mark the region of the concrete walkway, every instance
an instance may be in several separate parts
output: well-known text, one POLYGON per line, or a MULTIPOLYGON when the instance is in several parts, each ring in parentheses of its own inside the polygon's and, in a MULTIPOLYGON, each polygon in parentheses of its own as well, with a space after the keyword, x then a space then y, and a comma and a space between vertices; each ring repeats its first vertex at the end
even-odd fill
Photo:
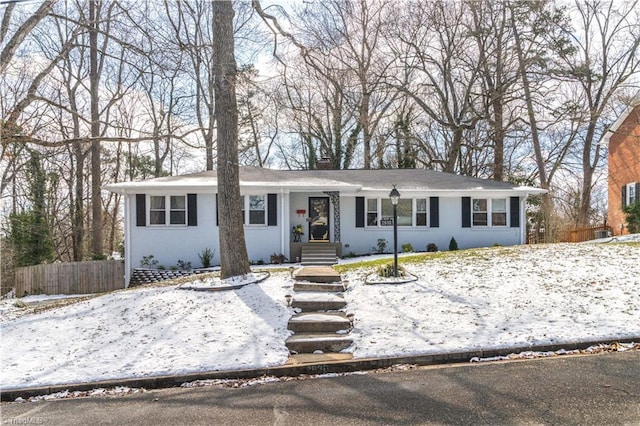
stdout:
POLYGON ((352 325, 352 318, 346 315, 346 302, 343 295, 345 286, 339 273, 330 266, 315 266, 305 266, 296 272, 291 305, 298 312, 289 319, 288 328, 295 333, 288 338, 285 343, 291 353, 288 365, 295 365, 308 363, 329 362, 339 359, 344 360, 353 358, 351 354, 344 354, 340 352, 352 345, 353 341, 349 335, 352 325))

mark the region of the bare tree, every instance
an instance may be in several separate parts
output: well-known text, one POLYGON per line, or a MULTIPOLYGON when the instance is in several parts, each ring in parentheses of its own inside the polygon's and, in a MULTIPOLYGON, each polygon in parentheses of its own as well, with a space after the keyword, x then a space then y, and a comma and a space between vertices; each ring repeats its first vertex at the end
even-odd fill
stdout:
POLYGON ((475 54, 477 50, 463 25, 466 14, 463 5, 456 3, 432 2, 424 1, 405 10, 397 18, 396 30, 393 35, 397 38, 398 42, 391 45, 397 60, 396 79, 392 86, 412 99, 426 117, 438 125, 443 130, 429 146, 432 167, 436 166, 447 172, 454 172, 458 169, 466 131, 473 130, 480 118, 475 112, 478 99, 478 86, 480 77, 481 63, 475 54))
POLYGON ((392 24, 389 18, 392 3, 382 0, 369 1, 363 0, 332 0, 307 4, 298 16, 303 24, 300 30, 300 39, 304 40, 307 46, 304 52, 304 58, 307 65, 319 72, 334 84, 339 82, 335 89, 340 89, 347 111, 353 109, 356 115, 356 126, 348 136, 345 151, 346 156, 356 148, 349 144, 361 140, 362 148, 362 164, 365 169, 372 168, 372 153, 376 151, 373 146, 374 136, 380 124, 385 118, 398 92, 389 90, 384 81, 394 58, 384 51, 384 34, 392 24))
POLYGON ((484 116, 490 130, 488 135, 493 149, 492 174, 493 179, 499 181, 504 180, 505 171, 505 145, 508 141, 508 133, 516 122, 520 112, 514 104, 518 70, 517 56, 513 54, 513 30, 510 24, 510 14, 506 2, 494 2, 487 0, 480 1, 468 1, 468 5, 472 19, 470 30, 477 44, 479 59, 481 67, 482 95, 482 110, 479 115, 484 116))
POLYGON ((0 44, 4 45, 0 53, 0 74, 5 72, 17 50, 31 32, 36 26, 42 20, 51 12, 56 0, 46 0, 40 5, 36 11, 15 30, 9 39, 6 39, 11 23, 12 18, 17 2, 9 2, 4 11, 2 21, 0 28, 0 44))
POLYGON ((218 124, 217 135, 218 156, 217 161, 219 240, 221 264, 221 278, 244 275, 250 272, 242 219, 238 213, 241 209, 239 178, 238 151, 238 112, 235 88, 237 71, 234 50, 233 7, 230 1, 213 1, 214 21, 214 55, 213 59, 215 74, 215 113, 218 124))
POLYGON ((182 2, 170 3, 165 0, 165 9, 175 36, 179 49, 185 53, 190 63, 190 73, 194 91, 195 114, 205 146, 206 164, 206 170, 213 170, 215 154, 214 149, 215 117, 215 97, 214 93, 215 75, 213 60, 214 28, 212 12, 212 3, 204 0, 198 0, 191 2, 182 2))
POLYGON ((600 143, 609 124, 613 118, 609 116, 615 96, 625 88, 625 84, 638 75, 640 64, 640 10, 638 1, 622 2, 595 0, 576 1, 573 11, 577 16, 576 29, 562 28, 572 41, 571 49, 564 49, 560 58, 565 69, 559 71, 559 76, 565 80, 568 91, 572 93, 573 101, 567 101, 564 107, 583 123, 577 138, 580 144, 579 154, 582 172, 582 182, 580 206, 577 223, 588 224, 590 218, 591 200, 591 193, 594 183, 594 173, 600 163, 604 147, 600 143))

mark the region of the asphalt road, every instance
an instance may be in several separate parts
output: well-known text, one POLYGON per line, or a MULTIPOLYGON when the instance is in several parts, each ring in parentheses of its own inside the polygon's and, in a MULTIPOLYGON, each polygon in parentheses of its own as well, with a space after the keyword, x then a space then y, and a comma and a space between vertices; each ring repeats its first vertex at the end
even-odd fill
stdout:
POLYGON ((167 389, 116 397, 97 397, 29 403, 2 404, 2 424, 79 425, 299 425, 426 424, 483 424, 640 425, 640 352, 632 352, 578 356, 522 361, 440 366, 401 371, 268 383, 241 388, 213 387, 167 389))

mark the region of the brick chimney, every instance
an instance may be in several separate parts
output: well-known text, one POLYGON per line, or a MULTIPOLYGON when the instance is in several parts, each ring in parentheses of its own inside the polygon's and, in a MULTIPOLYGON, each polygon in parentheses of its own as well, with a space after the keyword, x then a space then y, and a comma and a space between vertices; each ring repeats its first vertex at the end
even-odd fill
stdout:
POLYGON ((321 170, 331 170, 333 169, 331 160, 327 157, 322 157, 316 161, 316 169, 321 170))

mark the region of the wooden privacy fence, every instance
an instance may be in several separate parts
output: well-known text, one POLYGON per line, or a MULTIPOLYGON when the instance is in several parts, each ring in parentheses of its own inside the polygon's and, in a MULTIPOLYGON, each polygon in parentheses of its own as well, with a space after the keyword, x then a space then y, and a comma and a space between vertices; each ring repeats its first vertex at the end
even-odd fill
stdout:
POLYGON ((569 242, 574 243, 586 241, 601 238, 605 238, 611 234, 611 227, 606 225, 597 226, 575 229, 565 230, 560 233, 560 242, 569 242))
POLYGON ((26 295, 41 294, 85 294, 105 292, 124 288, 124 260, 110 260, 108 261, 94 261, 46 264, 15 268, 15 280, 16 296, 21 297, 26 295))

